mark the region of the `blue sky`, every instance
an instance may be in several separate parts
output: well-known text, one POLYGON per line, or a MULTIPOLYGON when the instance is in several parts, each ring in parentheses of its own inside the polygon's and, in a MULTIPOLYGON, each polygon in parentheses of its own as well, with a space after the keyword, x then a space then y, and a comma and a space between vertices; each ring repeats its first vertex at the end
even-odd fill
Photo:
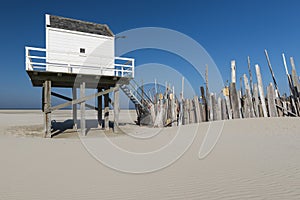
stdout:
MULTIPOLYGON (((296 0, 288 0, 284 1, 276 0, 210 0, 188 1, 140 1, 136 0, 122 1, 98 1, 69 1, 58 0, 44 1, 11 1, 1 4, 0 13, 1 32, 0 43, 1 66, 0 89, 1 96, 0 101, 0 108, 24 108, 41 107, 41 88, 33 88, 25 71, 24 58, 24 46, 45 47, 44 13, 51 14, 89 21, 108 24, 115 34, 134 28, 145 27, 160 27, 172 29, 187 35, 202 45, 210 55, 218 67, 225 81, 230 78, 230 60, 235 59, 237 63, 237 76, 240 77, 243 73, 247 73, 247 55, 251 57, 253 74, 255 63, 260 63, 265 85, 272 81, 263 52, 267 47, 281 93, 288 91, 287 81, 281 59, 281 53, 285 52, 287 57, 294 56, 297 68, 299 72, 300 60, 300 2, 296 0)), ((149 62, 156 62, 176 67, 186 61, 180 61, 171 54, 148 50, 147 52, 134 54, 137 64, 143 64, 149 62)), ((204 84, 202 79, 191 81, 197 87, 204 84)), ((186 72, 188 77, 194 72, 186 72)))

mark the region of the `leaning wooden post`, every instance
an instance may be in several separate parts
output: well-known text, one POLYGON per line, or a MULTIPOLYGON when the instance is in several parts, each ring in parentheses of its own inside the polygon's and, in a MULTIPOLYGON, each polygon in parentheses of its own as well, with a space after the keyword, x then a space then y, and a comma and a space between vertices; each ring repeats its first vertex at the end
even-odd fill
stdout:
MULTIPOLYGON (((86 123, 85 119, 86 121, 85 105, 85 101, 84 101, 80 103, 80 112, 81 116, 80 123, 81 135, 84 136, 86 135, 86 123)), ((80 85, 80 98, 86 97, 85 96, 85 82, 82 82, 80 85)))
POLYGON ((105 130, 109 130, 109 94, 110 93, 104 95, 104 128, 105 130))
MULTIPOLYGON (((76 129, 77 129, 77 104, 73 104, 72 107, 73 123, 73 128, 76 129)), ((77 91, 75 85, 72 89, 72 96, 73 100, 76 100, 77 98, 77 91)))
POLYGON ((257 78, 258 84, 258 88, 261 100, 262 109, 263 111, 263 115, 264 117, 268 117, 268 115, 266 105, 264 91, 263 85, 262 78, 259 65, 257 64, 255 65, 257 78))
MULTIPOLYGON (((103 108, 102 110, 102 101, 103 97, 102 95, 97 97, 97 102, 98 106, 97 106, 98 108, 97 113, 98 123, 99 127, 102 127, 103 123, 102 112, 103 108)), ((98 88, 98 92, 102 92, 102 88, 98 88)))
POLYGON ((44 121, 45 137, 47 137, 51 138, 51 110, 50 112, 51 104, 51 82, 50 80, 46 80, 43 85, 44 88, 43 89, 44 95, 43 93, 44 99, 43 105, 44 115, 44 121))
POLYGON ((114 130, 113 128, 114 132, 118 132, 119 124, 119 110, 120 112, 119 103, 119 84, 117 84, 115 89, 114 92, 114 130))
POLYGON ((300 91, 300 87, 297 73, 293 57, 290 57, 290 60, 292 68, 292 79, 294 87, 295 88, 297 88, 297 92, 295 93, 299 93, 300 91))
POLYGON ((270 117, 276 117, 278 116, 277 111, 275 100, 275 98, 274 89, 272 84, 271 82, 267 88, 267 92, 268 106, 269 113, 270 117))

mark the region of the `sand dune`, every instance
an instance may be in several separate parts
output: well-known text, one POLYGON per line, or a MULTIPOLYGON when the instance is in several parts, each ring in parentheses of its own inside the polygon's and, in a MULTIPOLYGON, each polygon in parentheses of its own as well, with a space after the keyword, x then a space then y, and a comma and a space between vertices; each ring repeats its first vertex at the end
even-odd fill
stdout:
MULTIPOLYGON (((209 123, 203 123, 199 125, 188 125, 183 130, 188 134, 196 130, 196 137, 189 149, 174 163, 170 166, 152 173, 138 174, 123 173, 109 168, 90 155, 75 132, 70 131, 51 139, 45 139, 40 136, 42 129, 42 115, 40 111, 0 111, 0 199, 123 199, 235 199, 300 199, 300 122, 298 118, 253 119, 226 121, 220 138, 212 152, 205 158, 200 160, 198 156, 200 147, 206 132, 209 127, 209 123)), ((133 119, 129 120, 125 118, 126 114, 121 114, 121 129, 133 135, 105 133, 99 129, 91 129, 87 138, 101 141, 105 138, 104 134, 108 135, 113 143, 129 151, 140 152, 146 152, 157 149, 175 137, 178 127, 158 130, 145 127, 138 127, 131 124, 133 119)), ((64 120, 71 116, 69 111, 60 111, 54 117, 59 120, 64 120)), ((91 114, 91 119, 96 115, 91 114)))

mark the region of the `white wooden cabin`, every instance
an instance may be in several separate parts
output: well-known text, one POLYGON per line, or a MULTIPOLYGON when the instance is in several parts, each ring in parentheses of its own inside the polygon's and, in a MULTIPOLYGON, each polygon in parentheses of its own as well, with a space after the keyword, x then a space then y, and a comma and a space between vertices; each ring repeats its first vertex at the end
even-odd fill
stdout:
POLYGON ((129 58, 115 57, 115 36, 107 25, 103 24, 99 24, 78 20, 56 16, 46 14, 45 18, 46 32, 46 49, 26 47, 26 70, 29 71, 39 70, 37 71, 56 72, 74 74, 96 75, 134 78, 134 59, 129 58), (44 56, 40 56, 39 52, 44 52, 44 56))

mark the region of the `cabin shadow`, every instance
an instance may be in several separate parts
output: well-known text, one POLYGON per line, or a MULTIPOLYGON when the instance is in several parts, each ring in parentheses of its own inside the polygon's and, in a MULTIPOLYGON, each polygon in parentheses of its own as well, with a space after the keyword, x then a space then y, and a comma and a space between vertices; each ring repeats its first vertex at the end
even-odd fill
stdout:
MULTIPOLYGON (((51 132, 52 137, 53 137, 64 134, 68 132, 68 133, 72 132, 76 132, 76 131, 73 126, 74 125, 74 121, 71 119, 69 119, 62 122, 58 122, 54 120, 51 121, 51 127, 52 131, 51 132)), ((101 127, 99 127, 98 122, 98 120, 94 119, 88 119, 90 120, 86 120, 86 131, 88 136, 88 132, 93 128, 94 129, 100 128, 104 129, 104 120, 101 121, 101 127)), ((109 121, 109 128, 114 130, 114 123, 113 121, 109 121)), ((77 120, 77 128, 80 129, 80 120, 77 120)), ((119 126, 123 126, 127 124, 124 123, 120 123, 119 126)))

